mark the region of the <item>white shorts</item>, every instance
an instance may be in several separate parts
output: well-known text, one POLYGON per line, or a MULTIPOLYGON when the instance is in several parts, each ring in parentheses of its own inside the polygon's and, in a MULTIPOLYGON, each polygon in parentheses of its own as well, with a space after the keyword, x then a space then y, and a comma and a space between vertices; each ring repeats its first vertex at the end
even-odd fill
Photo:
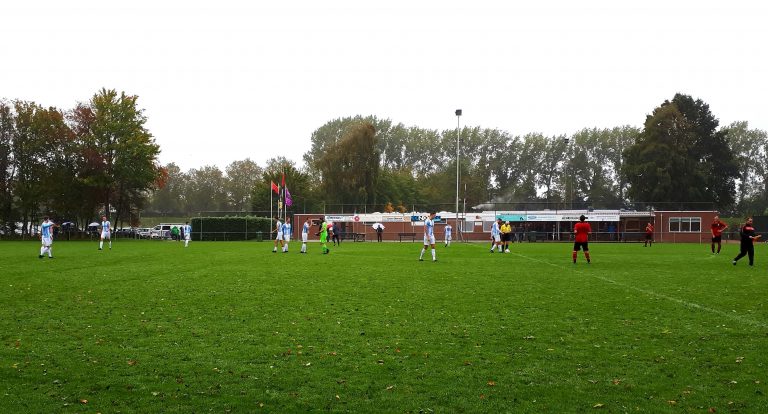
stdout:
POLYGON ((499 243, 501 241, 500 236, 501 235, 493 235, 493 238, 494 242, 499 243))
POLYGON ((109 231, 102 231, 101 234, 101 239, 111 239, 109 231))
POLYGON ((308 240, 308 233, 302 233, 302 242, 306 243, 308 240))
POLYGON ((429 236, 425 235, 424 236, 424 245, 434 245, 435 243, 435 239, 434 235, 429 236))
POLYGON ((290 242, 290 240, 291 236, 289 235, 284 235, 283 239, 284 239, 285 242, 290 242))
POLYGON ((284 240, 283 239, 283 235, 282 233, 278 233, 275 240, 280 241, 284 240))
POLYGON ((46 247, 50 247, 52 244, 52 238, 50 237, 42 237, 41 242, 42 240, 42 245, 46 247))
POLYGON ((191 234, 187 233, 185 233, 184 238, 184 240, 188 240, 187 241, 191 240, 191 234))
POLYGON ((452 240, 452 236, 450 234, 446 234, 445 236, 445 240, 447 241, 451 241, 452 240))

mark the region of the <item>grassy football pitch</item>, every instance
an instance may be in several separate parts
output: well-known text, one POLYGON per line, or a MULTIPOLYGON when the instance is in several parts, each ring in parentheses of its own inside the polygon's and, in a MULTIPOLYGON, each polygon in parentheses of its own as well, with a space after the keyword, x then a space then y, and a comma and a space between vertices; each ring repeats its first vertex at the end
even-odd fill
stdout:
POLYGON ((707 244, 657 244, 648 249, 639 244, 592 244, 593 264, 570 262, 571 244, 515 243, 510 254, 489 254, 487 244, 438 245, 438 262, 418 262, 419 243, 345 243, 323 256, 317 243, 310 243, 308 255, 298 254, 300 243, 292 242, 290 254, 272 253, 271 242, 193 242, 188 249, 175 242, 117 240, 112 250, 97 251, 95 242, 55 242, 53 259, 38 259, 39 245, 33 242, 0 242, 0 404, 4 412, 114 413, 119 412, 294 412, 320 411, 365 413, 530 412, 717 412, 768 413, 768 259, 765 245, 756 246, 756 267, 749 267, 746 258, 732 266, 739 245, 726 245, 721 255, 711 255, 707 244))

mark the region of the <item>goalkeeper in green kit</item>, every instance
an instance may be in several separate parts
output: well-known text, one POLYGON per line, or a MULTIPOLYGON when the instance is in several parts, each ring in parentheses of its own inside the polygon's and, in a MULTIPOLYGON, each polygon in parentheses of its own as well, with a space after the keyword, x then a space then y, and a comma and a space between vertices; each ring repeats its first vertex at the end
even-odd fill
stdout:
POLYGON ((322 248, 323 254, 327 254, 330 252, 327 246, 328 232, 328 224, 322 216, 320 226, 320 232, 315 235, 319 235, 322 244, 322 248))

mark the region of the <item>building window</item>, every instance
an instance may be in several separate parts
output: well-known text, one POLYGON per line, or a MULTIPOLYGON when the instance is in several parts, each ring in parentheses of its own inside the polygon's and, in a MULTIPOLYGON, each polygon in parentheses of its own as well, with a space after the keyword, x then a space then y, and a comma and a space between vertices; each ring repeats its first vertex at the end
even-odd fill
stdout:
POLYGON ((701 217, 673 217, 669 219, 669 232, 693 232, 697 233, 701 231, 701 217))

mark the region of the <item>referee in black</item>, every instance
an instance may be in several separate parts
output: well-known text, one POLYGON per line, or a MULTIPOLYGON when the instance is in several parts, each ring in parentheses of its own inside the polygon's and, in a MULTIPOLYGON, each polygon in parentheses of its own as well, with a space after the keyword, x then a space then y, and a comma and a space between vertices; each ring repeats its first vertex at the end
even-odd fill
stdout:
POLYGON ((753 267, 754 257, 754 241, 760 238, 761 236, 755 234, 755 230, 753 226, 753 219, 749 216, 741 230, 740 253, 734 259, 732 263, 735 266, 738 260, 747 255, 749 259, 749 265, 753 267))

